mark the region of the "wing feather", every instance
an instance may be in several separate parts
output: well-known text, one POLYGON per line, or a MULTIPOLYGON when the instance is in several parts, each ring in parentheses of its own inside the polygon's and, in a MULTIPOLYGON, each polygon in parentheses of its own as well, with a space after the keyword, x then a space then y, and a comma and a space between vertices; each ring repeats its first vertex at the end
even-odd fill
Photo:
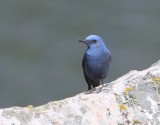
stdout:
POLYGON ((83 58, 82 65, 84 76, 86 81, 88 85, 88 90, 90 90, 92 85, 93 85, 93 87, 99 86, 99 82, 94 82, 96 81, 92 80, 87 76, 86 71, 86 64, 85 66, 86 58, 86 53, 83 58))

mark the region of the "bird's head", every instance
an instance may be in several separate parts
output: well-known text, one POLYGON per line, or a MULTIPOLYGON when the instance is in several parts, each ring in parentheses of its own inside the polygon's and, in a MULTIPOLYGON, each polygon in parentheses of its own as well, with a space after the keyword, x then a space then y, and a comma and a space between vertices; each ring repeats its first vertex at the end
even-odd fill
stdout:
POLYGON ((99 47, 97 48, 101 47, 105 46, 105 45, 102 38, 96 35, 89 35, 88 38, 87 36, 85 40, 79 40, 79 42, 83 42, 83 43, 87 44, 88 48, 95 48, 99 47))

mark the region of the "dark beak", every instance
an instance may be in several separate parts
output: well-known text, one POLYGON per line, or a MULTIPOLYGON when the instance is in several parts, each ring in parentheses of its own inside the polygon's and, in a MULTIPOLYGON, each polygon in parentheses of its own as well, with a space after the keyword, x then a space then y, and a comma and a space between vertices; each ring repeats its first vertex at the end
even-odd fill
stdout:
POLYGON ((86 43, 87 45, 87 41, 85 40, 78 40, 78 42, 86 43))

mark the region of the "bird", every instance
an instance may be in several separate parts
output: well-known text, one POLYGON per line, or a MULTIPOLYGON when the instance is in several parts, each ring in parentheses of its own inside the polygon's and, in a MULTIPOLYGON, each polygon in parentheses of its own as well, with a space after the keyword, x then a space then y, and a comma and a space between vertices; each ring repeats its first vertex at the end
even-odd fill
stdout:
POLYGON ((95 90, 95 86, 96 87, 100 85, 100 83, 101 81, 103 86, 103 80, 108 74, 108 70, 109 72, 110 65, 112 61, 111 54, 107 47, 106 46, 103 40, 100 36, 96 35, 89 35, 83 40, 79 40, 79 42, 84 43, 87 45, 87 49, 83 57, 82 65, 84 77, 88 85, 88 90, 95 90))

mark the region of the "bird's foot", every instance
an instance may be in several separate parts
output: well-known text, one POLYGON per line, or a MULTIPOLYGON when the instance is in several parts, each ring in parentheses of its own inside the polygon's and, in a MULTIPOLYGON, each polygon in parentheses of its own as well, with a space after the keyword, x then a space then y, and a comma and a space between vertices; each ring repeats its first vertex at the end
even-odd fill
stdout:
POLYGON ((109 88, 102 89, 108 85, 109 84, 105 84, 105 86, 103 83, 102 87, 100 87, 99 91, 96 92, 98 93, 105 90, 109 90, 109 88))
POLYGON ((92 92, 93 91, 89 90, 84 93, 86 94, 91 94, 92 92))
POLYGON ((92 89, 85 92, 85 94, 90 94, 97 89, 93 88, 92 89))

